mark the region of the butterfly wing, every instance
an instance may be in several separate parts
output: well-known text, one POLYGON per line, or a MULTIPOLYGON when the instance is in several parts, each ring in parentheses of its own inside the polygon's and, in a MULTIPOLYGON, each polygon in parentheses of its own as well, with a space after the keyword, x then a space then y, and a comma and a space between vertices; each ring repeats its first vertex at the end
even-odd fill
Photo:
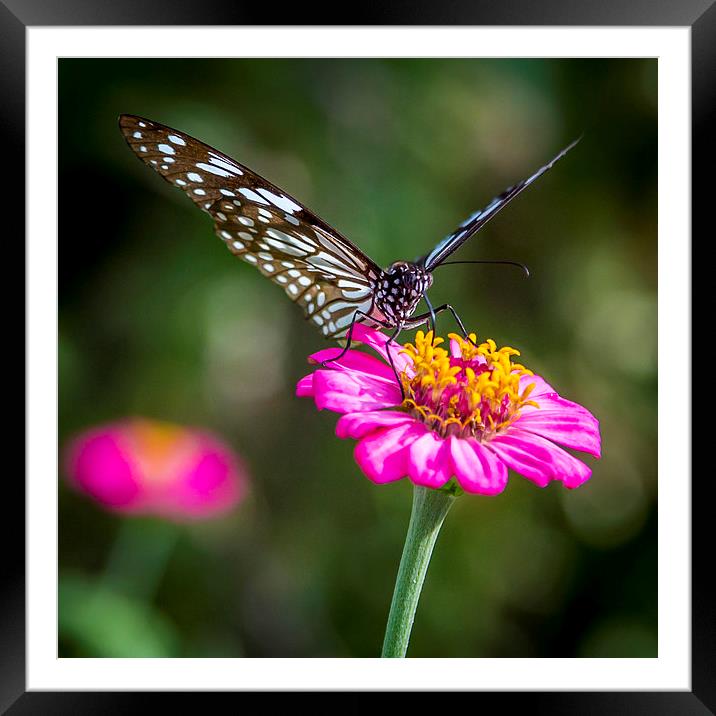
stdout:
POLYGON ((427 255, 421 258, 418 262, 424 266, 426 270, 431 271, 439 265, 477 232, 497 213, 509 202, 548 170, 571 149, 579 142, 580 137, 562 150, 548 163, 543 166, 528 178, 512 186, 496 197, 484 208, 474 213, 453 232, 444 239, 427 255))
POLYGON ((381 269, 353 244, 295 199, 235 160, 186 134, 148 119, 132 115, 120 115, 119 127, 133 152, 167 181, 180 189, 200 208, 213 218, 215 231, 232 253, 258 268, 262 274, 283 288, 290 299, 302 308, 305 316, 328 338, 337 338, 345 334, 357 309, 369 315, 373 305, 373 285, 381 269))

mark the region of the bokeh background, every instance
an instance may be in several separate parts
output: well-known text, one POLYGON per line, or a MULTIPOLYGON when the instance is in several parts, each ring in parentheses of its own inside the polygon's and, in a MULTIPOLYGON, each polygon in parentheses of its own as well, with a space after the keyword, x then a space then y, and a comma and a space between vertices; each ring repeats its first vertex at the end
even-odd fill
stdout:
POLYGON ((601 421, 604 454, 588 483, 572 492, 557 483, 543 490, 514 475, 500 497, 463 496, 455 505, 439 539, 419 607, 409 655, 448 657, 640 657, 657 655, 656 257, 657 67, 655 60, 61 60, 59 65, 60 261, 59 329, 60 447, 80 429, 132 414, 212 429, 241 455, 252 475, 249 497, 221 519, 181 524, 112 515, 59 482, 60 656, 377 656, 410 510, 411 486, 405 481, 378 488, 362 476, 352 458, 353 443, 332 436, 336 418, 293 396, 295 381, 307 371, 306 356, 325 344, 278 288, 229 254, 212 232, 209 218, 132 156, 116 126, 121 112, 144 115, 192 134, 233 156, 297 197, 382 264, 417 257, 504 188, 529 174, 582 132, 579 146, 486 226, 459 254, 459 259, 517 259, 533 271, 529 281, 511 267, 459 266, 439 268, 431 295, 435 304, 450 300, 478 335, 521 348, 523 360, 565 396, 587 406, 601 421))

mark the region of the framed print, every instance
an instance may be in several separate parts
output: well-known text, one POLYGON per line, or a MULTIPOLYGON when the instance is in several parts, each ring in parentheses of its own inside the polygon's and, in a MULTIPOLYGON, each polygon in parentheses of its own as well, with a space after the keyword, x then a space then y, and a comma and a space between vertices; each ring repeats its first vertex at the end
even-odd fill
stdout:
POLYGON ((17 561, 4 600, 3 706, 8 712, 126 710, 140 691, 480 691, 480 698, 508 698, 544 712, 709 713, 713 708, 713 595, 708 584, 707 483, 691 479, 691 228, 709 184, 696 174, 710 155, 691 151, 711 129, 716 11, 706 2, 644 11, 618 7, 508 5, 357 18, 354 26, 265 25, 259 9, 153 5, 149 18, 133 2, 113 9, 0 5, 7 102, 2 111, 10 166, 26 165, 25 213, 13 217, 26 237, 27 482, 24 502, 27 522, 12 539, 17 561))

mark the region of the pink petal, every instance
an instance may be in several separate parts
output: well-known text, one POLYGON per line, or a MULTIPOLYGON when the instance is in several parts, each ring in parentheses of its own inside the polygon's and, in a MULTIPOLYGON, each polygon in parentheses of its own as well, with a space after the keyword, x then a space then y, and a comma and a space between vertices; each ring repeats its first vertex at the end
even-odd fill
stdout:
POLYGON ((235 506, 244 495, 246 470, 243 465, 226 445, 206 435, 201 435, 194 453, 183 469, 178 470, 173 480, 165 486, 156 496, 156 512, 176 518, 200 519, 225 512, 235 506))
POLYGON ((510 468, 542 487, 546 486, 551 480, 561 480, 568 488, 574 488, 586 481, 591 476, 591 469, 547 439, 512 426, 506 434, 497 436, 490 441, 489 446, 505 463, 510 468))
POLYGON ((452 467, 460 486, 468 492, 492 495, 502 492, 507 484, 507 468, 495 454, 472 438, 458 438, 452 435, 449 440, 452 467))
POLYGON ((296 389, 296 397, 313 397, 314 393, 313 388, 313 373, 312 373, 303 377, 297 382, 296 389))
POLYGON ((372 410, 400 405, 402 399, 400 389, 396 382, 390 382, 350 371, 319 370, 314 373, 313 383, 314 397, 316 405, 319 409, 326 409, 341 413, 372 410))
POLYGON ((416 484, 432 488, 440 488, 452 478, 452 467, 448 442, 432 431, 426 430, 425 434, 419 437, 410 445, 408 459, 408 470, 411 480, 416 484))
MULTIPOLYGON (((372 376, 395 382, 395 376, 390 366, 373 356, 357 350, 348 350, 341 358, 327 364, 326 369, 346 370, 357 371, 372 376)), ((309 362, 318 363, 334 358, 342 353, 342 348, 327 348, 309 356, 309 362)))
POLYGON ((550 385, 541 377, 537 375, 525 375, 520 377, 519 384, 520 393, 525 390, 531 383, 535 385, 530 394, 528 399, 535 399, 539 396, 543 396, 551 394, 556 396, 557 394, 554 388, 550 385))
POLYGON ((369 434, 358 442, 354 451, 354 457, 359 466, 368 478, 379 484, 397 480, 408 474, 408 462, 409 448, 413 441, 426 431, 424 426, 409 423, 395 427, 382 428, 369 434))
MULTIPOLYGON (((598 420, 588 411, 577 404, 572 404, 568 407, 556 408, 551 407, 555 402, 545 402, 548 407, 530 411, 522 415, 512 424, 521 430, 525 430, 573 449, 584 451, 599 458, 601 444, 598 420)), ((559 399, 565 403, 570 402, 559 399)))
POLYGON ((584 407, 577 403, 564 398, 555 393, 548 393, 539 396, 536 402, 540 405, 540 409, 545 410, 551 410, 555 409, 560 410, 579 410, 587 412, 584 407))
POLYGON ((121 422, 101 428, 87 431, 76 438, 67 450, 67 472, 69 481, 76 489, 85 493, 107 508, 123 511, 137 511, 145 507, 147 496, 141 473, 124 439, 125 427, 121 422))
POLYGON ((378 429, 416 422, 412 416, 400 411, 378 411, 354 412, 342 416, 338 421, 336 427, 336 435, 340 438, 348 438, 359 439, 371 432, 378 429))
MULTIPOLYGON (((356 324, 353 333, 353 339, 362 342, 374 349, 388 363, 388 336, 374 329, 369 328, 361 324, 356 324)), ((403 371, 407 369, 408 373, 412 375, 412 362, 408 356, 400 351, 404 350, 401 344, 394 342, 390 342, 390 353, 394 363, 395 367, 399 374, 403 371)))

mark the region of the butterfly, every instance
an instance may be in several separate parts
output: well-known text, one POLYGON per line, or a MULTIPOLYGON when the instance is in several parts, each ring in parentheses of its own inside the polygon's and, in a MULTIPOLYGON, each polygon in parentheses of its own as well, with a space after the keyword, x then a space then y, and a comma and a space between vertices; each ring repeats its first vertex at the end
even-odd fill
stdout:
POLYGON ((253 265, 266 277, 283 288, 290 299, 301 307, 307 320, 314 324, 327 339, 347 339, 344 351, 348 349, 354 324, 358 322, 394 331, 387 342, 394 340, 401 331, 425 324, 434 327, 436 314, 449 309, 465 335, 464 325, 451 305, 432 306, 426 294, 433 282, 433 271, 479 230, 509 202, 547 171, 577 143, 577 139, 529 177, 502 192, 483 209, 474 213, 426 255, 414 261, 397 261, 384 270, 345 237, 297 200, 250 169, 208 145, 180 131, 139 116, 124 114, 119 117, 120 129, 132 151, 167 181, 183 191, 197 206, 213 218, 215 232, 233 254, 253 265), (421 298, 425 300, 429 312, 414 315, 421 298))

